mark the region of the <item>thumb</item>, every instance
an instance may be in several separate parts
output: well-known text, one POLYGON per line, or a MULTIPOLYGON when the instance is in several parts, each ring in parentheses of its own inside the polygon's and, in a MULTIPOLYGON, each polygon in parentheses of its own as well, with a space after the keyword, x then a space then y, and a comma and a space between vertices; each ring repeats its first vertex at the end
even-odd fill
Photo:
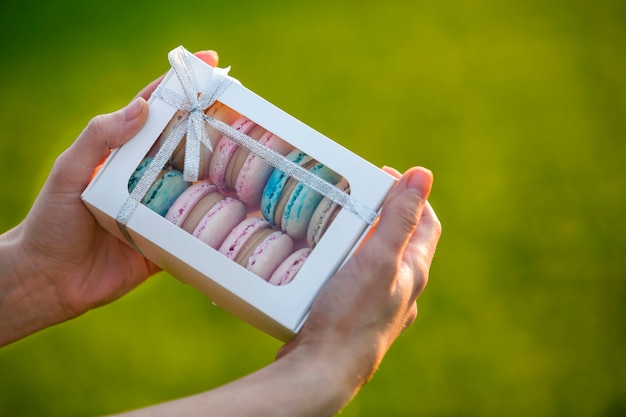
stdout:
POLYGON ((135 99, 123 109, 107 114, 99 115, 90 120, 87 126, 72 145, 57 159, 54 170, 63 177, 65 186, 69 187, 68 191, 83 189, 88 183, 95 169, 109 154, 111 150, 124 144, 136 134, 146 122, 148 114, 148 103, 140 97, 135 99))
POLYGON ((367 244, 373 248, 386 248, 393 253, 402 253, 416 230, 432 186, 433 178, 432 174, 428 169, 415 167, 408 170, 399 180, 389 193, 384 203, 379 222, 374 233, 367 244))

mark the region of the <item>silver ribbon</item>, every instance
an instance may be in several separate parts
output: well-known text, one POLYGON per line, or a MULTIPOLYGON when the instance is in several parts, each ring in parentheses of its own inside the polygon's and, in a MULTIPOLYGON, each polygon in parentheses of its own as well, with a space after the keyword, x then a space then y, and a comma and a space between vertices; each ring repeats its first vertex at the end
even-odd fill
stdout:
POLYGON ((162 169, 166 164, 182 139, 186 136, 184 167, 184 180, 190 182, 198 181, 201 142, 211 151, 214 151, 206 129, 207 124, 232 140, 238 145, 255 154, 271 166, 280 170, 355 214, 371 225, 377 217, 377 213, 332 184, 289 160, 285 157, 218 119, 207 116, 204 111, 212 105, 233 80, 227 76, 229 68, 224 69, 218 68, 213 69, 206 89, 200 92, 189 61, 190 54, 184 47, 180 46, 169 53, 168 59, 184 91, 184 97, 160 83, 153 95, 185 113, 185 118, 178 123, 153 158, 120 210, 116 220, 122 232, 132 246, 138 249, 126 229, 126 225, 162 169))
POLYGON ((187 136, 185 151, 184 170, 184 181, 194 182, 198 180, 200 153, 200 143, 204 144, 209 150, 213 150, 205 125, 205 116, 204 111, 211 106, 232 81, 227 75, 228 69, 215 68, 212 72, 206 89, 200 93, 189 60, 190 53, 181 46, 171 51, 168 56, 169 61, 184 91, 184 97, 161 84, 154 91, 153 96, 160 99, 186 113, 185 118, 176 126, 155 155, 118 213, 116 220, 118 226, 129 243, 138 250, 127 230, 126 225, 134 213, 137 207, 165 165, 184 136, 187 136))
POLYGON ((377 216, 377 213, 334 185, 323 179, 313 174, 299 165, 287 159, 287 158, 237 130, 225 123, 217 119, 207 117, 207 122, 215 129, 228 137, 240 146, 257 155, 269 165, 284 172, 286 175, 295 179, 348 210, 354 213, 369 224, 373 224, 377 216))

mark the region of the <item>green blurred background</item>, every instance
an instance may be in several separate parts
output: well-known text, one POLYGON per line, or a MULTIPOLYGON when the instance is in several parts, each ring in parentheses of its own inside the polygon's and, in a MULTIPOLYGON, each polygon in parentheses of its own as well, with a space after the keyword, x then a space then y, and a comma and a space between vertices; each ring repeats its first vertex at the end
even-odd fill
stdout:
MULTIPOLYGON (((0 71, 0 160, 1 230, 7 230, 22 220, 56 157, 77 136, 92 116, 121 108, 147 83, 168 69, 167 52, 181 44, 191 51, 213 47, 221 53, 221 66, 232 66, 231 74, 269 101, 374 163, 404 169, 416 164, 433 169, 436 178, 431 201, 445 227, 427 289, 419 301, 420 318, 394 345, 375 376, 342 414, 346 416, 626 416, 625 224, 626 154, 626 3, 622 1, 528 0, 520 3, 490 0, 317 2, 206 1, 166 2, 24 0, 1 5, 2 56, 0 71)), ((206 390, 270 364, 280 343, 215 307, 199 292, 162 273, 119 301, 0 349, 0 416, 77 416, 118 412, 206 390)))

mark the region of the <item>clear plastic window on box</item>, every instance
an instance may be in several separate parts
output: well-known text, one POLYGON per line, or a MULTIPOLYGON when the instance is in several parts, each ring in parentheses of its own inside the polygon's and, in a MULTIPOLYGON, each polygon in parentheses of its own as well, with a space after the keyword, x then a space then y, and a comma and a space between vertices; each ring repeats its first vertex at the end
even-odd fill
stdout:
MULTIPOLYGON (((208 125, 206 129, 213 151, 204 145, 200 146, 198 181, 191 183, 183 179, 186 145, 185 137, 180 142, 144 197, 141 203, 270 284, 279 286, 288 284, 297 278, 297 274, 338 214, 341 206, 280 170, 271 166, 259 156, 236 144, 233 140, 208 125)), ((261 144, 347 193, 351 190, 345 178, 258 124, 218 101, 205 111, 206 116, 218 119, 261 144)), ((133 189, 153 158, 179 123, 186 122, 185 114, 178 110, 128 180, 129 193, 133 189)))

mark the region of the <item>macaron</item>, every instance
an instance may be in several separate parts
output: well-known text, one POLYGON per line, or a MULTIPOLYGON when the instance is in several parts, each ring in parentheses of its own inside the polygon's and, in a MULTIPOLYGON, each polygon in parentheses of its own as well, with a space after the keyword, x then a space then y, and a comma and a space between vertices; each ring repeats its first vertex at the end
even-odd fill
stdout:
MULTIPOLYGON (((210 117, 218 119, 229 125, 241 116, 237 112, 225 105, 217 101, 206 110, 205 114, 210 117)), ((179 110, 174 115, 170 122, 166 126, 156 142, 158 147, 162 146, 175 128, 181 123, 186 123, 186 113, 179 110)), ((198 179, 201 180, 209 178, 209 170, 212 153, 203 143, 200 147, 200 163, 198 175, 198 179)), ((186 134, 179 143, 170 158, 170 163, 172 167, 180 171, 184 171, 184 164, 186 141, 186 134)), ((208 125, 206 125, 206 130, 213 148, 215 149, 216 145, 221 138, 222 134, 208 125)))
POLYGON ((132 192, 141 178, 151 162, 153 158, 151 157, 145 157, 140 163, 135 170, 131 175, 128 182, 128 189, 129 193, 132 192))
MULTIPOLYGON (((282 230, 295 239, 300 239, 306 237, 308 227, 313 213, 323 196, 317 192, 278 169, 274 169, 264 190, 261 201, 261 211, 265 219, 282 230)), ((317 176, 333 184, 338 182, 341 178, 338 174, 299 150, 296 149, 286 155, 286 158, 317 176)))
MULTIPOLYGON (((258 206, 266 183, 274 168, 269 165, 258 155, 249 151, 243 147, 237 146, 236 150, 231 154, 226 164, 226 170, 224 179, 226 188, 235 191, 238 198, 245 204, 249 206, 258 206)), ((254 125, 247 134, 248 136, 267 148, 270 149, 283 156, 292 150, 294 147, 269 131, 258 125, 254 125)))
POLYGON ((219 252, 261 278, 267 280, 271 277, 275 270, 293 251, 294 246, 293 241, 289 236, 278 230, 272 228, 270 224, 260 217, 253 216, 246 219, 233 229, 219 248, 219 252))
POLYGON ((285 285, 291 282, 299 271, 312 251, 312 249, 308 247, 303 247, 293 253, 280 264, 268 281, 271 284, 279 286, 285 285))
POLYGON ((245 219, 246 213, 245 206, 239 200, 229 197, 224 197, 213 184, 205 180, 199 181, 187 188, 171 206, 167 213, 165 218, 216 250, 223 242, 226 237, 235 226, 245 219))
MULTIPOLYGON (((313 213, 307 230, 307 242, 311 248, 315 247, 319 242, 327 229, 335 218, 340 210, 341 206, 327 197, 324 197, 320 202, 313 213)), ((349 194, 350 189, 349 184, 346 179, 342 177, 339 182, 335 186, 339 189, 349 194)))
MULTIPOLYGON (((184 181, 182 172, 172 169, 162 169, 153 183, 150 187, 141 201, 144 205, 151 209, 163 217, 175 200, 189 187, 189 183, 184 181)), ((131 193, 136 186, 152 160, 152 157, 146 157, 135 170, 131 176, 128 183, 128 189, 131 193)))
MULTIPOLYGON (((169 209, 165 217, 168 220, 179 227, 183 227, 189 215, 202 199, 210 194, 218 191, 216 186, 206 180, 199 181, 187 188, 174 202, 169 209)), ((191 227, 190 233, 194 230, 191 227)), ((216 202, 219 197, 216 196, 216 202)), ((190 229, 189 225, 186 229, 190 229)))
MULTIPOLYGON (((237 144, 226 136, 221 136, 217 145, 209 167, 209 174, 212 181, 221 189, 226 189, 226 175, 229 163, 239 147, 237 144)), ((246 135, 252 128, 256 126, 254 122, 244 116, 242 116, 233 123, 231 125, 232 128, 246 135)))

